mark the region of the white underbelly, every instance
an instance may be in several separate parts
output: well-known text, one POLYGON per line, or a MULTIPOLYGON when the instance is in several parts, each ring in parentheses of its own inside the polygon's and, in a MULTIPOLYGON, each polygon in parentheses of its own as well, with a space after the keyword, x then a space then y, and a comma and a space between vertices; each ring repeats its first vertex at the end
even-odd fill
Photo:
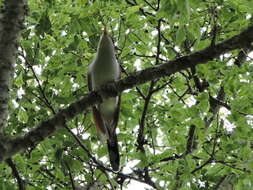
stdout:
POLYGON ((116 60, 115 61, 115 62, 110 63, 105 66, 102 64, 93 65, 92 67, 93 71, 92 74, 91 79, 93 90, 96 90, 102 86, 100 85, 103 85, 107 83, 107 82, 111 82, 117 80, 119 77, 119 72, 120 74, 119 67, 119 66, 116 60))
POLYGON ((99 105, 99 107, 100 113, 103 119, 109 127, 110 126, 112 125, 112 121, 114 121, 115 110, 116 110, 118 102, 118 97, 114 97, 112 98, 106 99, 104 102, 99 105))

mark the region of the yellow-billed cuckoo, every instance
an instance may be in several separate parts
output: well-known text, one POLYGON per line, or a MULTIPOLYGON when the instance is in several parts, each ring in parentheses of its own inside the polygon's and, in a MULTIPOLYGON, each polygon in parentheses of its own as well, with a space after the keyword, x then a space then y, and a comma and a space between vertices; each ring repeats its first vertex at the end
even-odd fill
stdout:
MULTIPOLYGON (((100 105, 93 106, 93 116, 96 127, 98 134, 102 139, 106 139, 109 155, 110 162, 112 167, 115 171, 119 169, 119 162, 120 162, 118 146, 118 142, 116 134, 116 129, 118 121, 119 116, 120 104, 120 96, 115 97, 104 100, 100 105)), ((100 39, 97 50, 96 56, 93 62, 89 65, 88 72, 88 87, 90 91, 99 89, 103 85, 109 82, 115 81, 120 78, 120 67, 116 59, 113 43, 105 27, 103 34, 100 39)))

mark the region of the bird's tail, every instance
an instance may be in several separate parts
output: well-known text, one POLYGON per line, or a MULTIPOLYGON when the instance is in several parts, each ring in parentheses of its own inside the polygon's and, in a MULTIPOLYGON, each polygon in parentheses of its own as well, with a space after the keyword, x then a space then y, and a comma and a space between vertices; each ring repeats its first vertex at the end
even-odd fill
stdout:
POLYGON ((120 159, 118 146, 118 142, 117 137, 115 132, 113 132, 110 136, 108 140, 107 141, 108 151, 109 155, 110 163, 114 171, 118 171, 119 167, 120 159))

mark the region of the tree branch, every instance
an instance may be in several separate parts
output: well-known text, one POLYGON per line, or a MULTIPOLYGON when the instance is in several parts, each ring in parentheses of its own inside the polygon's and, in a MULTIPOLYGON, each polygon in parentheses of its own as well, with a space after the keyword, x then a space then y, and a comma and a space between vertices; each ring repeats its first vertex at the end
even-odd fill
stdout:
POLYGON ((71 170, 67 162, 65 161, 64 163, 68 171, 69 176, 71 183, 72 190, 76 190, 74 180, 72 175, 71 170))
POLYGON ((12 170, 12 173, 13 175, 16 179, 18 184, 19 190, 25 190, 26 188, 25 189, 25 184, 21 177, 20 176, 15 164, 12 160, 11 158, 10 158, 6 160, 6 162, 12 170))

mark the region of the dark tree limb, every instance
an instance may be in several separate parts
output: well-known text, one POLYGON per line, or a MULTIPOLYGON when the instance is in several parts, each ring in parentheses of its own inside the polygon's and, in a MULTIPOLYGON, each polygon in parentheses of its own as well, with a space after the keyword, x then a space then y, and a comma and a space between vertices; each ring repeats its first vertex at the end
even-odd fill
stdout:
POLYGON ((148 95, 145 99, 144 106, 142 113, 141 120, 140 118, 140 123, 138 133, 137 144, 138 142, 138 149, 142 151, 143 152, 145 152, 144 146, 145 142, 144 133, 145 122, 147 113, 148 107, 149 104, 151 99, 152 93, 149 93, 152 91, 153 87, 153 82, 151 82, 151 86, 150 86, 148 95))
POLYGON ((223 102, 225 99, 225 93, 224 88, 225 87, 221 86, 219 92, 218 90, 217 98, 215 98, 219 101, 213 101, 216 99, 214 99, 210 96, 209 100, 210 104, 210 110, 208 110, 212 113, 212 117, 208 119, 209 118, 205 118, 205 129, 208 129, 211 125, 212 121, 216 118, 217 113, 218 113, 221 106, 219 103, 219 102, 223 102))
POLYGON ((195 137, 196 126, 195 125, 191 125, 189 129, 187 142, 186 147, 185 155, 189 154, 193 151, 195 142, 194 143, 195 137))

